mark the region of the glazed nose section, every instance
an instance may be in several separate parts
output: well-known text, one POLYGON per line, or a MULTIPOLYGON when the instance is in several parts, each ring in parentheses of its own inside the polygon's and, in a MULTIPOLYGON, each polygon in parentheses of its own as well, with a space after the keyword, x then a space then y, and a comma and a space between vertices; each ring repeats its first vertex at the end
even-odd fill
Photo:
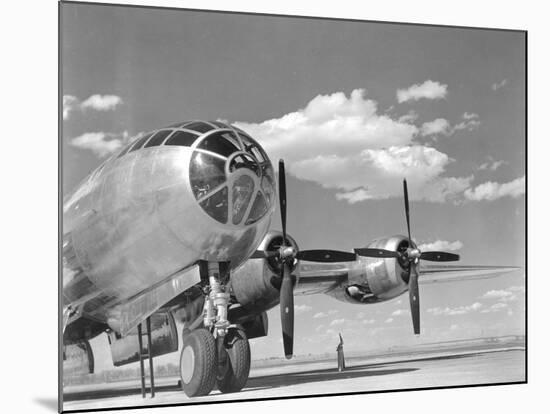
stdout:
POLYGON ((227 128, 208 132, 195 144, 189 167, 190 183, 194 195, 199 204, 205 212, 218 222, 231 226, 248 226, 260 220, 274 209, 275 190, 272 166, 266 154, 256 141, 242 131, 235 129, 227 128))
POLYGON ((274 190, 272 181, 269 181, 269 176, 270 170, 263 168, 254 155, 243 151, 233 154, 228 161, 228 173, 230 185, 231 221, 233 225, 250 224, 258 220, 268 211, 274 190))

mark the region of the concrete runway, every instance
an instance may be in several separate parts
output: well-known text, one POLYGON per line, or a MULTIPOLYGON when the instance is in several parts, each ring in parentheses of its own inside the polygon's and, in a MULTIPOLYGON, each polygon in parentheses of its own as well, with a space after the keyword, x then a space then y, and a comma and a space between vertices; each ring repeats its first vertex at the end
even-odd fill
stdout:
POLYGON ((64 410, 95 409, 113 407, 173 404, 181 404, 192 402, 238 400, 306 395, 321 395, 339 393, 402 389, 525 381, 525 351, 523 347, 508 347, 496 348, 492 347, 487 349, 451 350, 371 357, 346 358, 346 371, 341 373, 336 371, 336 359, 322 361, 302 362, 290 365, 260 368, 253 368, 246 386, 241 392, 232 394, 221 394, 216 389, 208 396, 189 399, 176 385, 179 378, 173 377, 156 379, 156 397, 142 399, 138 381, 69 387, 65 392, 64 410))

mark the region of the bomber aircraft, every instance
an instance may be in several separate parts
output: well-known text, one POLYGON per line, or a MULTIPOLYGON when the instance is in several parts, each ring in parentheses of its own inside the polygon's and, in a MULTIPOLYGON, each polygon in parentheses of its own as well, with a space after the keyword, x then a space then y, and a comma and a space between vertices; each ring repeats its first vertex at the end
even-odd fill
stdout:
POLYGON ((182 389, 188 397, 208 395, 215 386, 223 393, 240 391, 246 384, 250 368, 250 339, 268 335, 267 310, 280 305, 284 353, 288 359, 293 355, 294 294, 325 294, 349 303, 370 304, 389 300, 409 291, 414 334, 420 334, 419 283, 443 279, 476 277, 515 270, 509 267, 493 266, 420 265, 422 261, 447 262, 460 260, 458 255, 444 252, 421 252, 411 237, 407 183, 403 181, 407 236, 398 235, 381 238, 351 252, 328 250, 301 250, 286 230, 286 190, 284 161, 279 161, 277 190, 274 169, 264 149, 248 134, 235 126, 217 121, 188 121, 155 130, 140 137, 108 159, 80 183, 63 201, 62 271, 62 324, 64 368, 70 368, 72 357, 84 358, 87 372, 93 372, 93 354, 88 340, 107 332, 114 365, 118 366, 179 350, 178 337, 182 339, 180 369, 182 389), (278 194, 282 231, 269 230, 278 194), (148 336, 147 352, 142 345, 142 323, 146 323, 148 336), (183 333, 177 334, 175 318, 184 323, 183 333))

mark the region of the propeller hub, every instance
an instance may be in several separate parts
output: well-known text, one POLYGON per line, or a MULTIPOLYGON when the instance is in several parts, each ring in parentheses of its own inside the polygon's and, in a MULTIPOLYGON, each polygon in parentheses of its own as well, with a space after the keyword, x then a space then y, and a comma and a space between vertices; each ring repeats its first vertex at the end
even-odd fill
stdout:
POLYGON ((282 246, 280 249, 280 258, 284 260, 290 258, 295 258, 297 254, 297 253, 296 249, 292 246, 282 246))
POLYGON ((408 249, 407 254, 410 260, 418 261, 419 258, 420 260, 421 254, 420 250, 416 248, 411 248, 413 249, 408 249))

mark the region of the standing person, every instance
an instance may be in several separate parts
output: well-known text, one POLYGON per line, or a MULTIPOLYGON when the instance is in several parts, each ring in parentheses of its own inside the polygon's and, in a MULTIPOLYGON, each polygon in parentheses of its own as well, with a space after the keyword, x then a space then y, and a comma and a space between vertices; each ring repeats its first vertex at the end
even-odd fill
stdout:
POLYGON ((340 333, 339 334, 340 342, 336 348, 338 361, 338 371, 340 372, 344 371, 345 367, 345 363, 343 347, 344 342, 342 337, 340 333))

